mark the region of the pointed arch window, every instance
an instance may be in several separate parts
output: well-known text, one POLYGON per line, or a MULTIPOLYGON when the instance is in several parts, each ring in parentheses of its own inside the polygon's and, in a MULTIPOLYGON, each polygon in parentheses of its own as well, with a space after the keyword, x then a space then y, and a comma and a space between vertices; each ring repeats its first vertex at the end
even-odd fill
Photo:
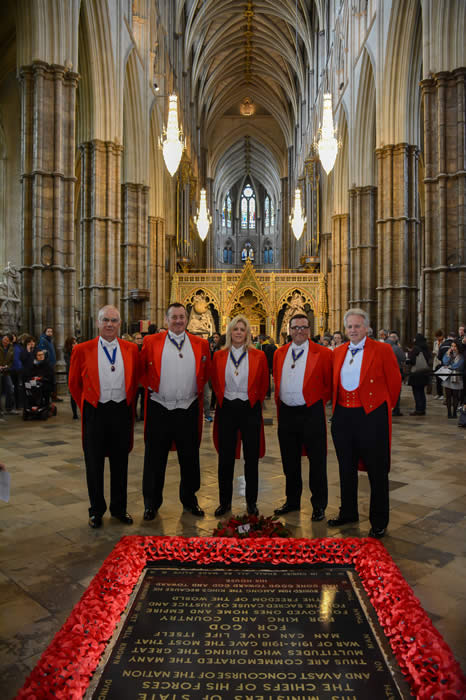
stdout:
POLYGON ((263 251, 263 263, 266 264, 273 264, 273 249, 271 244, 270 241, 266 241, 265 244, 263 251))
POLYGON ((264 203, 264 225, 266 228, 270 228, 270 215, 271 213, 270 208, 270 204, 271 204, 269 195, 266 195, 264 203))
POLYGON ((232 228, 232 202, 231 197, 229 192, 225 198, 224 207, 222 213, 222 226, 225 228, 232 228))
POLYGON ((226 264, 233 264, 233 256, 234 250, 233 252, 232 244, 230 240, 228 240, 223 250, 223 262, 226 264))
POLYGON ((250 230, 256 228, 256 203, 254 191, 249 183, 247 183, 243 189, 240 202, 240 207, 241 229, 246 229, 250 230))

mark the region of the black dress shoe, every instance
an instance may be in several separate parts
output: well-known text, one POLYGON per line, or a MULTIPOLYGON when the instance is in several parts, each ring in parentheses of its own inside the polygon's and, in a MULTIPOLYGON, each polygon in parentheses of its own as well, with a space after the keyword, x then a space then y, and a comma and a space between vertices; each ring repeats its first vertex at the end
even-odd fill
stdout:
POLYGON ((300 504, 296 505, 290 504, 286 501, 282 506, 274 510, 275 515, 283 515, 287 513, 300 510, 300 504))
POLYGON ((199 517, 203 517, 204 515, 204 511, 200 508, 198 504, 197 503, 190 506, 185 506, 185 510, 189 511, 190 512, 194 515, 199 517))
POLYGON ((397 417, 402 417, 403 415, 400 411, 394 412, 393 410, 392 412, 392 416, 397 417))
POLYGON ((131 516, 127 513, 123 513, 125 514, 112 514, 112 518, 113 517, 117 519, 121 522, 129 525, 133 524, 133 520, 131 516))
POLYGON ((220 517, 231 510, 231 504, 220 504, 217 508, 214 513, 215 517, 220 517))
POLYGON ((247 513, 250 515, 259 515, 259 511, 255 503, 248 503, 247 506, 247 513))
POLYGON ((96 529, 101 527, 102 525, 102 517, 99 515, 93 515, 89 517, 89 519, 88 523, 91 528, 96 529))
POLYGON ((152 507, 146 507, 144 511, 143 519, 147 521, 150 521, 154 519, 156 515, 156 509, 152 507))
POLYGON ((372 526, 368 534, 368 537, 373 537, 379 539, 383 538, 386 532, 385 528, 374 528, 372 526))
POLYGON ((359 517, 353 518, 348 518, 340 516, 338 516, 338 517, 334 519, 330 519, 327 521, 329 526, 333 527, 337 527, 350 523, 354 523, 359 522, 359 517))
POLYGON ((313 511, 311 519, 313 521, 322 521, 325 517, 325 510, 322 508, 314 508, 313 511))

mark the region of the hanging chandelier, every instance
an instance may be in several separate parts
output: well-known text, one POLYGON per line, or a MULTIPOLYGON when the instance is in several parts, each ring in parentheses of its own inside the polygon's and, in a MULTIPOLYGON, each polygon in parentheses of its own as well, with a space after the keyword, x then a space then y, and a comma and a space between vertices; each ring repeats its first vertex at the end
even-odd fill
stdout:
POLYGON ((197 227, 199 236, 203 242, 206 238, 209 230, 210 225, 212 222, 212 218, 207 208, 206 193, 205 187, 200 190, 200 200, 199 209, 197 217, 194 217, 194 221, 197 227))
POLYGON ((289 219, 295 238, 299 241, 306 223, 306 218, 303 211, 301 203, 301 192, 300 188, 296 188, 295 191, 294 208, 293 206, 292 212, 289 219))
POLYGON ((332 169, 336 159, 338 148, 338 143, 335 137, 335 131, 333 123, 332 102, 332 97, 330 93, 325 93, 323 100, 323 114, 321 132, 321 136, 317 144, 319 157, 323 167, 328 175, 332 169))
POLYGON ((161 139, 161 143, 165 164, 171 176, 173 176, 179 165, 184 147, 183 131, 178 128, 177 98, 176 94, 169 95, 169 110, 167 123, 167 127, 163 129, 163 135, 161 139))

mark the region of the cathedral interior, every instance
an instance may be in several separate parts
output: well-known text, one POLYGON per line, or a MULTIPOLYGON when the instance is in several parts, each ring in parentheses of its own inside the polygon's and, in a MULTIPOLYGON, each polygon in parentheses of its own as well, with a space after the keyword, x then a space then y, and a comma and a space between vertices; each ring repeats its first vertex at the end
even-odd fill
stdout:
MULTIPOLYGON (((172 300, 187 304, 192 331, 205 335, 222 331, 237 312, 248 316, 254 332, 268 334, 280 343, 293 310, 306 311, 314 335, 341 329, 347 308, 364 307, 374 329, 387 328, 397 331, 404 346, 420 331, 431 341, 437 328, 455 329, 466 320, 465 240, 466 4, 463 0, 65 0, 3 0, 0 15, 0 330, 39 335, 46 326, 54 327, 61 389, 66 394, 62 348, 66 337, 93 338, 99 308, 108 303, 120 308, 124 333, 164 324, 165 309, 172 300)), ((2 668, 14 668, 4 687, 12 693, 73 603, 118 532, 93 534, 71 500, 81 499, 85 483, 70 472, 80 463, 79 427, 59 416, 60 439, 46 443, 50 426, 28 427, 36 448, 17 455, 11 436, 20 444, 25 428, 17 417, 7 419, 14 429, 6 443, 4 423, 0 459, 18 470, 17 484, 35 484, 0 508, 0 531, 7 545, 0 575, 3 597, 2 668), (61 586, 57 605, 43 594, 38 573, 32 591, 25 573, 42 547, 46 558, 56 546, 63 556, 52 565, 61 586), (35 545, 38 501, 45 507, 47 482, 56 490, 44 536, 35 545), (39 459, 42 485, 27 474, 39 459), (64 463, 53 449, 61 441, 66 445, 64 463), (81 567, 87 542, 94 558, 81 567), (47 443, 54 454, 49 465, 44 454, 47 443)), ((461 469, 464 436, 442 427, 438 406, 412 452, 413 420, 394 436, 406 469, 394 474, 411 492, 399 501, 399 538, 387 545, 412 585, 420 581, 419 595, 464 662, 464 543, 465 480, 461 469), (445 457, 446 439, 460 449, 445 472, 421 475, 445 457), (440 521, 444 526, 422 563, 414 549, 425 546, 440 521), (445 489, 436 503, 431 486, 445 489), (429 455, 423 463, 422 452, 432 438, 429 455), (423 484, 417 499, 416 480, 423 484)), ((282 478, 277 455, 267 465, 271 493, 282 478)), ((165 521, 165 534, 194 534, 174 517, 165 521)), ((205 459, 211 459, 210 435, 206 436, 205 459)), ((135 451, 132 464, 139 471, 141 458, 135 451)))
POLYGON ((465 168, 465 6, 463 0, 394 2, 330 0, 159 1, 155 0, 6 0, 2 4, 0 78, 0 262, 2 270, 0 322, 2 329, 39 334, 46 325, 53 326, 59 348, 67 336, 93 337, 97 310, 106 302, 120 306, 125 331, 134 331, 141 320, 163 325, 165 307, 174 297, 192 307, 194 295, 202 295, 220 333, 234 310, 246 311, 256 329, 280 339, 281 319, 298 294, 317 332, 340 329, 345 309, 361 305, 369 314, 374 328, 395 328, 406 343, 418 329, 430 339, 437 328, 452 329, 466 318, 464 234, 465 168), (169 172, 161 142, 169 137, 179 156, 169 172), (200 236, 197 225, 201 194, 204 190, 208 231, 200 236), (247 261, 261 278, 237 283, 247 261), (176 97, 177 114, 168 124, 169 96, 176 97), (301 215, 299 231, 293 222, 301 215))

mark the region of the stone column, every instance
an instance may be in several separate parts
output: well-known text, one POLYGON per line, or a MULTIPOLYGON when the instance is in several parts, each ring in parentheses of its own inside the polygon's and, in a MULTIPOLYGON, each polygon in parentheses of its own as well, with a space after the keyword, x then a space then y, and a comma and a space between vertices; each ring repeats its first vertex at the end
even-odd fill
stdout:
POLYGON ((419 284, 419 265, 418 261, 419 241, 418 184, 418 163, 419 149, 415 146, 403 143, 396 145, 388 145, 376 150, 378 162, 377 237, 377 319, 372 319, 375 328, 390 328, 400 333, 403 342, 413 337, 417 327, 416 315, 419 284))
POLYGON ((121 299, 121 194, 120 177, 122 146, 113 142, 94 140, 80 144, 82 162, 81 201, 81 285, 81 325, 83 336, 90 338, 95 336, 98 310, 105 304, 113 304, 119 308, 121 299))
POLYGON ((136 321, 147 319, 149 294, 148 245, 148 221, 147 216, 149 187, 141 184, 126 183, 121 186, 122 200, 122 219, 123 223, 122 238, 122 283, 121 314, 129 330, 136 321))
POLYGON ((366 186, 349 189, 350 209, 350 294, 349 306, 354 307, 360 307, 367 311, 373 325, 377 321, 376 309, 376 212, 377 188, 372 186, 366 186))
POLYGON ((78 75, 58 65, 52 65, 36 60, 32 65, 22 67, 20 71, 21 95, 21 147, 22 219, 21 233, 22 243, 22 294, 24 314, 22 328, 38 336, 46 326, 54 327, 54 338, 58 353, 57 373, 64 372, 62 352, 65 337, 74 332, 74 276, 75 272, 73 219, 75 171, 75 106, 78 75))
POLYGON ((289 220, 290 210, 289 189, 288 178, 282 178, 281 181, 282 186, 281 189, 281 228, 282 234, 281 257, 281 268, 285 269, 289 267, 290 262, 289 257, 290 227, 289 220))
POLYGON ((447 332, 455 328, 466 319, 465 195, 466 156, 465 151, 466 93, 465 86, 466 68, 459 68, 453 71, 439 73, 421 82, 424 104, 425 184, 425 239, 423 276, 424 280, 424 297, 421 312, 424 332, 431 338, 438 327, 447 332))
POLYGON ((330 307, 330 314, 329 325, 332 330, 343 330, 343 316, 349 306, 349 213, 335 215, 332 218, 332 232, 331 237, 332 255, 330 307))
POLYGON ((149 237, 150 259, 150 318, 151 322, 155 322, 159 327, 163 325, 165 312, 167 305, 168 305, 165 292, 166 285, 165 282, 166 275, 165 266, 166 253, 165 238, 165 222, 162 218, 154 217, 149 217, 149 237))

